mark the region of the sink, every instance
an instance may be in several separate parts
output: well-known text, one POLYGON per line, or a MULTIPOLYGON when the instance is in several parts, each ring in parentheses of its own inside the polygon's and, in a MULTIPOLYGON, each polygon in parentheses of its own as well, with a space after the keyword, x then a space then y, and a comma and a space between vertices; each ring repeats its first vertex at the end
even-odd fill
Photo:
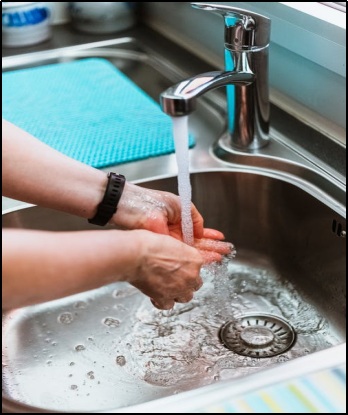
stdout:
MULTIPOLYGON (((198 102, 197 110, 190 116, 189 127, 198 142, 189 152, 193 201, 205 219, 205 226, 220 229, 237 248, 236 258, 225 258, 221 264, 212 264, 202 269, 203 287, 189 304, 176 304, 172 311, 160 311, 154 308, 147 297, 128 284, 118 283, 50 302, 3 313, 3 409, 7 412, 90 412, 128 412, 167 397, 188 397, 196 391, 205 391, 242 381, 260 373, 266 378, 271 369, 281 372, 292 362, 303 368, 311 355, 322 361, 322 353, 333 352, 346 341, 346 321, 345 272, 346 254, 345 183, 331 171, 326 171, 292 147, 280 133, 271 129, 272 142, 261 154, 248 154, 231 151, 224 133, 226 116, 221 96, 212 92, 198 102)), ((154 53, 150 53, 132 38, 122 38, 93 44, 3 58, 3 71, 94 56, 107 58, 157 101, 160 91, 188 76, 154 53)), ((3 213, 3 227, 59 231, 96 229, 85 220, 63 213, 31 205, 18 204, 3 213)), ((122 165, 122 172, 128 179, 142 186, 177 193, 176 162, 173 154, 122 165)))
MULTIPOLYGON (((3 387, 6 398, 42 409, 73 411, 107 410, 127 407, 223 381, 245 376, 288 361, 332 347, 345 341, 345 240, 340 236, 346 224, 344 217, 294 185, 265 175, 225 170, 192 173, 193 200, 206 219, 206 226, 223 230, 227 240, 234 242, 238 252, 236 257, 204 268, 201 273, 205 284, 190 303, 178 305, 171 311, 157 311, 144 295, 125 283, 118 283, 55 301, 11 311, 3 316, 3 387), (250 326, 259 333, 255 340, 248 330, 250 326), (279 331, 281 342, 271 344, 276 338, 274 331, 279 331)), ((92 227, 84 220, 62 213, 34 206, 13 211, 3 215, 3 226, 59 231, 88 229, 92 227)), ((141 186, 176 192, 176 176, 142 182, 141 186)))

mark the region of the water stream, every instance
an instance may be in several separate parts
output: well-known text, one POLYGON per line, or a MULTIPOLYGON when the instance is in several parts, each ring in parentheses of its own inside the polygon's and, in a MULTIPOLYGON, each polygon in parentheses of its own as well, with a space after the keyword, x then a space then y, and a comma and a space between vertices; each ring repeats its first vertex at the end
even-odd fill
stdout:
POLYGON ((181 215, 183 239, 185 243, 192 246, 194 242, 192 217, 191 214, 191 195, 192 197, 189 168, 189 147, 188 142, 189 138, 188 127, 188 116, 183 116, 179 117, 172 117, 173 123, 173 133, 175 145, 175 150, 178 169, 178 190, 181 201, 181 215))

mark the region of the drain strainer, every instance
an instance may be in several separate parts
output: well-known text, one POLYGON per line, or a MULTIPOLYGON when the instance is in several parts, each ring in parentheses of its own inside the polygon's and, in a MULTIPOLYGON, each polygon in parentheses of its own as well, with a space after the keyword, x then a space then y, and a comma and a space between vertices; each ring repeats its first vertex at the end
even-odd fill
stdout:
POLYGON ((223 344, 229 349, 241 355, 253 357, 271 357, 283 353, 291 347, 295 339, 295 333, 292 327, 284 320, 276 316, 265 314, 251 315, 247 314, 226 323, 220 328, 220 338, 223 344))

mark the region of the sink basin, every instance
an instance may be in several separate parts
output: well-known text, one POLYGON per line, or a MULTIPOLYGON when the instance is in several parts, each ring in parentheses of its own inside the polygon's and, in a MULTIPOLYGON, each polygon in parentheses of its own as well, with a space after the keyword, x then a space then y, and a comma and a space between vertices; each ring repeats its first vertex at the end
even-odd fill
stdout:
MULTIPOLYGON (((204 268, 202 274, 205 284, 189 304, 177 304, 172 311, 159 311, 153 307, 147 297, 125 283, 118 283, 55 301, 8 312, 3 319, 3 392, 6 397, 34 408, 69 411, 100 411, 127 407, 225 380, 238 378, 345 342, 345 240, 340 236, 346 224, 344 217, 294 185, 265 175, 226 170, 197 172, 191 175, 194 202, 206 219, 206 226, 223 230, 227 240, 234 242, 238 252, 236 257, 204 268)), ((34 206, 3 214, 3 226, 57 231, 89 229, 93 226, 80 218, 34 206)), ((176 192, 177 184, 175 176, 140 183, 145 187, 176 192)))
MULTIPOLYGON (((136 412, 142 412, 142 404, 158 402, 165 397, 183 397, 195 391, 210 390, 226 383, 250 379, 255 374, 277 369, 282 373, 291 360, 302 366, 304 360, 328 350, 335 354, 336 346, 345 343, 345 273, 346 253, 345 186, 343 177, 336 178, 333 170, 324 171, 306 155, 296 152, 280 133, 271 130, 272 142, 260 155, 232 152, 223 133, 225 129, 224 101, 213 91, 200 99, 189 121, 190 130, 197 139, 194 149, 189 150, 193 200, 205 219, 205 226, 220 229, 237 248, 237 257, 202 268, 203 287, 189 304, 176 304, 172 311, 160 311, 154 308, 147 297, 123 282, 54 301, 3 313, 3 411, 10 412, 80 411, 131 412, 138 405, 136 412)), ((3 59, 3 71, 95 56, 109 59, 155 100, 164 89, 189 75, 173 67, 163 58, 149 53, 130 37, 93 44, 16 56, 3 59)), ((44 208, 17 204, 3 213, 3 227, 60 231, 94 229, 86 220, 44 208)), ((177 193, 176 162, 173 154, 116 166, 128 179, 142 186, 177 193)))

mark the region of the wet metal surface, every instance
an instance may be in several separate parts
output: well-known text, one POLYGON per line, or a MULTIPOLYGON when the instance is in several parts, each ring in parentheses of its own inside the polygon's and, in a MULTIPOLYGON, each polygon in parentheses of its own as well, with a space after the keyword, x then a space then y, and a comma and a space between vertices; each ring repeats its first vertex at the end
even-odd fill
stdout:
MULTIPOLYGON (((9 398, 35 407, 69 411, 105 410, 127 407, 216 383, 221 380, 236 379, 339 344, 345 341, 345 241, 332 232, 332 216, 345 226, 345 220, 313 197, 294 186, 282 181, 255 174, 220 171, 192 174, 193 200, 207 221, 206 226, 221 229, 238 248, 237 258, 226 258, 222 263, 205 267, 202 271, 203 285, 189 304, 177 304, 172 311, 160 311, 154 308, 149 299, 127 284, 119 283, 56 301, 12 311, 3 316, 3 393, 9 398), (252 355, 243 356, 225 347, 219 339, 220 327, 227 322, 236 320, 245 313, 262 316, 266 313, 289 322, 297 335, 293 347, 267 359, 252 355)), ((32 207, 3 215, 3 226, 57 230, 62 229, 92 229, 84 219, 38 207, 32 207)), ((141 183, 143 186, 174 191, 177 184, 175 177, 141 183)), ((268 349, 269 331, 260 342, 268 349)), ((241 337, 251 345, 250 332, 241 337)))
POLYGON ((268 358, 286 352, 292 345, 295 339, 295 333, 290 324, 279 317, 268 314, 248 314, 240 316, 235 320, 229 321, 222 326, 219 334, 222 342, 226 347, 240 355, 259 358, 268 358))
MULTIPOLYGON (((121 283, 43 304, 3 313, 3 404, 13 412, 72 411, 86 412, 116 410, 193 390, 205 385, 217 385, 222 380, 238 379, 270 367, 280 367, 284 362, 331 348, 345 341, 345 263, 346 258, 345 241, 340 235, 346 232, 345 207, 345 186, 291 150, 280 136, 273 140, 263 154, 244 154, 230 151, 222 134, 225 129, 225 114, 221 107, 202 99, 189 121, 189 128, 198 142, 190 154, 191 181, 193 190, 193 201, 205 219, 205 226, 221 230, 229 241, 235 244, 238 254, 236 258, 226 258, 222 264, 206 267, 202 270, 203 286, 189 304, 177 304, 173 310, 163 312, 154 308, 148 299, 129 285, 121 283), (225 347, 218 338, 221 326, 246 314, 259 315, 270 314, 281 321, 288 321, 296 333, 296 338, 291 348, 271 357, 243 356, 225 347)), ((93 56, 108 58, 151 96, 156 100, 162 90, 186 76, 168 66, 166 60, 150 57, 127 37, 123 42, 108 41, 97 48, 79 48, 31 57, 18 56, 16 61, 6 61, 5 70, 93 56)), ((36 206, 7 212, 3 217, 3 226, 32 229, 63 230, 97 229, 80 218, 36 206)), ((146 187, 177 193, 175 154, 122 165, 122 172, 128 179, 146 187)), ((259 330, 257 339, 249 329, 240 338, 253 350, 260 346, 268 348, 277 336, 267 323, 267 331, 259 330)))

